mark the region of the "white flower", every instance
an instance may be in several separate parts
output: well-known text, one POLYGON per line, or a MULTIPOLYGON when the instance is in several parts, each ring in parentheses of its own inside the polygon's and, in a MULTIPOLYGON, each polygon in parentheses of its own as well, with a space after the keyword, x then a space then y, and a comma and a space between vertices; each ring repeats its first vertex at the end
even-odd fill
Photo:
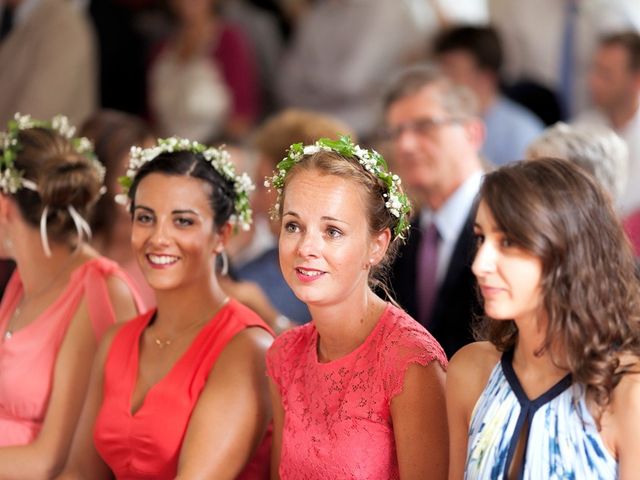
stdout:
POLYGON ((70 124, 68 118, 63 115, 57 115, 51 120, 51 125, 52 129, 58 132, 62 136, 70 140, 75 134, 76 128, 70 124))
POLYGON ((317 145, 308 145, 303 148, 303 154, 306 155, 311 155, 317 153, 321 151, 321 147, 317 145))

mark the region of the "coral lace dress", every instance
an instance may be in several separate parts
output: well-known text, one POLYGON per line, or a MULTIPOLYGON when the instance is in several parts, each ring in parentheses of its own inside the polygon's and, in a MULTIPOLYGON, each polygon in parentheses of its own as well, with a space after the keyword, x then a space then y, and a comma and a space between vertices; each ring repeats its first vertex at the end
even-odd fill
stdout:
MULTIPOLYGON (((94 440, 97 451, 119 480, 154 480, 175 479, 180 452, 191 414, 206 383, 208 375, 220 354, 231 339, 242 330, 251 327, 261 327, 270 332, 269 328, 253 311, 232 299, 205 325, 188 348, 165 377, 149 389, 140 408, 132 414, 131 401, 137 377, 140 336, 155 314, 155 310, 139 316, 122 327, 113 339, 104 367, 103 401, 94 428, 94 440)), ((245 480, 269 479, 271 433, 269 429, 250 462, 238 478, 245 480)))
MULTIPOLYGON (((99 257, 88 261, 72 272, 69 282, 62 294, 37 318, 25 327, 14 332, 11 338, 0 340, 0 446, 29 444, 38 436, 44 420, 53 383, 53 376, 57 355, 69 325, 82 299, 85 298, 97 341, 101 338, 106 329, 115 322, 115 314, 110 302, 106 281, 111 276, 121 279, 129 286, 140 312, 144 308, 128 277, 117 264, 103 257, 99 257)), ((19 273, 15 271, 8 285, 0 307, 0 332, 5 332, 8 323, 22 296, 23 288, 19 273)))
POLYGON ((445 369, 447 364, 446 356, 438 343, 422 326, 401 310, 389 304, 374 329, 360 346, 348 355, 327 363, 319 363, 317 355, 318 333, 312 322, 278 336, 267 354, 267 366, 269 374, 279 389, 284 410, 284 419, 279 476, 284 480, 299 479, 350 479, 391 480, 399 478, 398 465, 390 408, 391 400, 402 391, 405 372, 410 364, 426 365, 437 360, 445 369))

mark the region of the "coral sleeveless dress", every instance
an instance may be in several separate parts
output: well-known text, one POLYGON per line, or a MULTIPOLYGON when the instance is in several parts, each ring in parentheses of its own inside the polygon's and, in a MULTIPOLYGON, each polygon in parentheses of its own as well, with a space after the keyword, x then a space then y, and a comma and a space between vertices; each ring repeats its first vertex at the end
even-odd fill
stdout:
POLYGON ((442 348, 427 330, 403 311, 389 304, 371 333, 359 347, 344 357, 327 363, 319 363, 317 355, 318 332, 312 322, 284 333, 277 338, 267 354, 267 366, 269 374, 279 389, 284 410, 284 420, 279 474, 282 480, 338 479, 399 480, 399 470, 390 408, 392 399, 402 391, 406 369, 413 363, 425 365, 437 360, 445 369, 448 362, 442 348))
MULTIPOLYGON (((96 339, 100 339, 107 328, 115 322, 115 314, 109 298, 106 281, 111 276, 121 279, 128 285, 133 295, 139 312, 144 308, 128 277, 117 264, 103 257, 99 257, 88 261, 72 272, 69 282, 62 294, 41 315, 28 325, 14 332, 10 339, 0 339, 0 446, 30 444, 38 435, 45 417, 52 386, 57 355, 69 325, 82 299, 85 298, 96 339)), ((15 271, 8 285, 0 307, 0 332, 4 332, 10 319, 22 296, 23 288, 19 273, 15 271)))
MULTIPOLYGON (((269 327, 252 311, 235 300, 231 300, 205 325, 188 348, 165 377, 149 389, 142 404, 134 414, 131 410, 131 400, 137 378, 140 337, 156 312, 148 312, 125 324, 116 335, 110 348, 104 367, 103 401, 94 428, 94 440, 97 451, 119 480, 162 480, 175 478, 181 449, 191 414, 205 385, 208 376, 221 352, 236 334, 249 327, 261 327, 270 332, 269 327)), ((269 479, 271 432, 270 428, 249 464, 238 478, 248 480, 269 479)))

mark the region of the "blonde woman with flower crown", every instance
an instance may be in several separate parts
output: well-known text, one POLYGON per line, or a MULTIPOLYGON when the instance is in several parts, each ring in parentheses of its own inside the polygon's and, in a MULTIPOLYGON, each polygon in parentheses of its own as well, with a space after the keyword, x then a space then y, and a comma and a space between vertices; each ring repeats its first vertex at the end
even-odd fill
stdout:
POLYGON ((103 173, 84 139, 72 138, 73 130, 64 117, 56 117, 50 123, 17 115, 0 137, 0 232, 2 256, 14 259, 17 266, 0 305, 0 479, 51 479, 64 465, 85 396, 93 358, 102 335, 113 323, 133 317, 141 307, 127 277, 116 264, 98 255, 87 243, 90 232, 86 220, 101 191, 103 173))
POLYGON ((127 175, 120 180, 127 191, 132 217, 132 246, 143 273, 156 295, 158 307, 109 332, 99 351, 81 424, 64 478, 96 480, 114 478, 161 480, 178 478, 245 479, 257 480, 268 478, 271 435, 271 414, 264 354, 272 341, 272 332, 257 315, 237 301, 226 296, 212 270, 233 228, 248 228, 251 218, 247 194, 252 186, 246 174, 237 175, 226 152, 183 139, 159 140, 159 145, 148 150, 133 149, 127 175))
POLYGON ((279 192, 275 211, 283 220, 279 243, 280 263, 284 277, 298 298, 308 305, 312 318, 310 323, 284 333, 276 339, 267 356, 274 414, 274 442, 272 458, 272 479, 445 479, 447 474, 448 442, 444 393, 444 378, 447 361, 441 346, 422 326, 394 304, 380 298, 372 287, 379 284, 381 270, 392 258, 409 227, 410 204, 402 191, 399 178, 388 171, 383 158, 375 152, 362 149, 344 137, 337 141, 322 139, 310 146, 294 144, 267 183, 279 192))

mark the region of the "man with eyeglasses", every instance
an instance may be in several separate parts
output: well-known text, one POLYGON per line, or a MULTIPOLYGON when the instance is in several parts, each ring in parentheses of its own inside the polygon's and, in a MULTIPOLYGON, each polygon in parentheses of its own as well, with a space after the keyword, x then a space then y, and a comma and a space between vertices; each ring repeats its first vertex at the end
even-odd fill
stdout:
POLYGON ((438 70, 430 66, 416 66, 401 72, 391 84, 384 99, 384 128, 382 133, 387 145, 394 167, 403 178, 405 187, 412 196, 417 211, 408 240, 392 268, 391 281, 398 302, 434 335, 449 356, 472 340, 471 323, 474 316, 482 312, 475 289, 475 281, 470 268, 474 249, 473 232, 473 203, 482 181, 483 169, 479 151, 484 139, 484 126, 477 113, 477 101, 469 90, 450 81, 438 70))

